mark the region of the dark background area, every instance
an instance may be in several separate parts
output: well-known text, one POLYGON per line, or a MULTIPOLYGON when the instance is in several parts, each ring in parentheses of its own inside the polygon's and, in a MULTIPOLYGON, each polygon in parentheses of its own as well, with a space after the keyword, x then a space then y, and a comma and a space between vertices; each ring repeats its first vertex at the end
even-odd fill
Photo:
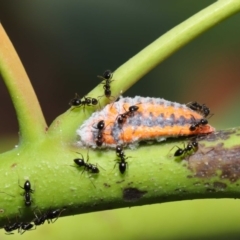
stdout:
MULTIPOLYGON (((114 70, 153 41, 175 26, 215 1, 206 0, 196 1, 189 0, 153 1, 122 0, 82 1, 69 0, 33 1, 0 1, 0 21, 8 34, 20 57, 30 78, 43 110, 46 119, 49 124, 59 115, 68 109, 68 102, 76 92, 80 95, 85 95, 100 82, 97 76, 107 69, 114 70)), ((124 95, 132 96, 139 95, 144 96, 161 97, 171 101, 186 103, 196 100, 209 106, 214 114, 209 121, 214 126, 218 129, 239 126, 240 118, 239 104, 240 100, 240 13, 226 20, 208 31, 174 54, 142 79, 124 95)), ((196 202, 172 203, 145 207, 89 214, 61 219, 59 225, 45 226, 24 235, 38 234, 42 237, 65 239, 80 234, 78 238, 93 239, 96 234, 100 238, 101 234, 107 238, 122 239, 145 239, 148 233, 150 239, 159 239, 159 234, 165 239, 176 239, 180 236, 186 239, 213 239, 224 239, 230 236, 239 236, 240 208, 239 201, 224 200, 220 201, 205 201, 196 202)), ((4 84, 0 78, 0 105, 1 113, 0 136, 5 139, 10 136, 17 143, 18 129, 16 117, 9 95, 4 84)), ((0 152, 4 147, 0 146, 0 152)))

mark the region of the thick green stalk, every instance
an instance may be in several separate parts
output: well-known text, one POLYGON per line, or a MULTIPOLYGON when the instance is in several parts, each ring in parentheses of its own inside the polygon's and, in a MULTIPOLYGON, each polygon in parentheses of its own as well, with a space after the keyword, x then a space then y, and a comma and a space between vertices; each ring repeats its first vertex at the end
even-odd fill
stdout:
MULTIPOLYGON (((75 152, 81 152, 87 160, 87 149, 78 149, 73 146, 76 139, 76 130, 95 108, 87 107, 85 112, 81 108, 70 110, 58 117, 50 127, 44 139, 45 125, 36 97, 22 69, 18 75, 22 78, 15 77, 16 68, 6 61, 7 51, 0 48, 1 54, 1 72, 15 104, 19 120, 21 134, 26 142, 31 142, 31 145, 23 144, 14 150, 0 155, 0 175, 5 176, 1 181, 0 198, 1 206, 0 225, 5 225, 7 216, 12 222, 16 220, 16 216, 21 215, 21 220, 33 220, 33 211, 38 208, 44 211, 50 208, 67 208, 61 215, 68 215, 86 212, 171 201, 200 198, 216 198, 231 197, 238 198, 240 194, 239 187, 239 156, 239 135, 240 129, 233 129, 211 134, 204 139, 199 139, 200 146, 198 151, 184 157, 184 160, 174 158, 173 146, 181 147, 182 139, 147 145, 142 145, 135 150, 125 150, 126 156, 129 156, 127 172, 122 175, 115 164, 116 155, 114 150, 89 150, 89 162, 99 165, 100 173, 94 176, 86 171, 72 167, 74 158, 81 157, 75 152), (35 191, 31 194, 33 201, 31 207, 25 207, 21 189, 18 184, 23 185, 26 179, 30 180, 35 191), (26 85, 17 81, 18 79, 25 81, 26 85), (34 108, 30 106, 29 101, 34 108)), ((146 48, 114 72, 114 80, 111 84, 113 96, 117 96, 126 90, 140 78, 163 60, 192 39, 240 9, 240 1, 234 0, 226 0, 217 2, 194 16, 167 33, 146 48)), ((98 85, 88 96, 94 97, 102 95, 102 85, 98 85)), ((107 101, 104 97, 101 101, 102 107, 107 101)))
POLYGON ((1 227, 6 221, 6 216, 13 220, 19 214, 18 209, 20 209, 23 219, 32 220, 34 217, 33 212, 36 207, 42 209, 67 207, 61 215, 67 215, 132 206, 181 200, 207 198, 240 198, 239 186, 240 170, 240 160, 239 156, 240 150, 240 129, 231 129, 208 135, 199 139, 199 150, 195 153, 188 154, 181 158, 177 158, 173 156, 177 146, 183 147, 182 138, 151 145, 142 145, 135 150, 124 150, 128 158, 128 167, 124 175, 119 172, 118 165, 114 168, 116 156, 115 151, 111 150, 101 151, 89 151, 89 162, 98 165, 100 173, 95 176, 80 168, 72 167, 74 163, 72 159, 82 157, 74 151, 80 151, 87 160, 87 150, 72 149, 67 146, 57 146, 51 142, 44 142, 41 146, 37 144, 27 151, 21 148, 0 156, 0 176, 7 176, 1 180, 1 191, 5 192, 0 195, 1 207, 5 214, 0 215, 0 221, 1 227), (24 207, 24 198, 20 195, 23 191, 18 185, 18 180, 22 187, 26 179, 30 180, 35 191, 32 195, 33 202, 31 207, 24 207), (13 195, 13 197, 6 194, 5 193, 13 195))
POLYGON ((43 115, 37 98, 30 81, 24 68, 13 46, 8 37, 1 24, 0 25, 0 73, 7 87, 14 105, 19 123, 21 144, 31 143, 31 142, 41 138, 44 134, 47 126, 43 115))

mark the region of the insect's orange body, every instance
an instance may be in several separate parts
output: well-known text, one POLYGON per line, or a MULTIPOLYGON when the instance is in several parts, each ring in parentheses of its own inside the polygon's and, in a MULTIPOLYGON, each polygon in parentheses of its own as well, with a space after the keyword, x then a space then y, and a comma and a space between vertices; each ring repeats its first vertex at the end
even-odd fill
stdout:
POLYGON ((150 98, 137 97, 133 98, 122 98, 118 101, 108 105, 102 110, 94 113, 77 131, 77 132, 80 137, 79 145, 96 148, 96 140, 99 131, 95 127, 99 121, 103 120, 105 125, 102 134, 103 147, 115 147, 119 144, 130 145, 135 145, 140 141, 154 140, 161 141, 169 137, 173 137, 204 134, 213 132, 215 129, 207 123, 203 125, 199 124, 194 131, 189 130, 191 125, 200 121, 203 117, 203 116, 187 107, 186 105, 172 102, 162 99, 156 98, 150 98), (121 117, 124 121, 119 121, 121 117), (134 110, 130 108, 134 106, 134 110))

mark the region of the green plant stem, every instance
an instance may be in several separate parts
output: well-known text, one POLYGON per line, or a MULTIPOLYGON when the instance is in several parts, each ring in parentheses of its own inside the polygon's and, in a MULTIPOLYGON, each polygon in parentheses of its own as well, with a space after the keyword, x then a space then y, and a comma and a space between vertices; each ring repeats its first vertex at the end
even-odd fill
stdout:
MULTIPOLYGON (((204 32, 222 21, 228 17, 240 11, 240 0, 225 0, 223 1, 218 1, 196 14, 172 29, 152 43, 121 66, 115 71, 113 77, 114 81, 111 83, 112 93, 116 98, 123 93, 141 78, 168 57, 172 55, 173 53, 204 32)), ((49 129, 49 134, 54 137, 71 141, 75 139, 75 135, 72 135, 82 123, 96 108, 93 107, 85 111, 81 111, 83 108, 68 111, 57 118, 49 129)), ((87 96, 95 97, 103 95, 103 85, 100 84, 90 92, 87 96)), ((102 107, 109 102, 107 98, 103 98, 99 101, 102 107)))
MULTIPOLYGON (((125 153, 128 158, 128 167, 124 175, 119 172, 118 165, 114 169, 116 155, 114 150, 89 150, 89 163, 98 164, 101 173, 94 176, 86 171, 72 167, 74 158, 81 157, 77 152, 81 152, 87 161, 87 150, 74 148, 72 144, 76 139, 76 130, 95 108, 86 108, 85 112, 80 108, 68 111, 57 118, 51 126, 44 141, 35 141, 44 131, 45 123, 42 117, 38 118, 41 112, 30 84, 26 78, 25 73, 21 73, 17 78, 14 72, 19 70, 7 62, 9 47, 5 49, 1 46, 1 72, 10 92, 17 110, 21 132, 24 138, 32 141, 31 145, 23 145, 12 151, 0 155, 0 175, 5 177, 1 179, 0 210, 5 213, 0 215, 0 223, 2 227, 6 222, 6 215, 13 223, 18 215, 23 220, 31 221, 34 217, 33 212, 38 207, 42 212, 49 209, 66 208, 62 215, 66 215, 125 207, 180 200, 202 198, 220 198, 233 197, 237 199, 240 195, 239 185, 240 171, 239 148, 240 136, 240 129, 234 129, 213 133, 204 139, 199 139, 200 146, 197 152, 184 156, 183 160, 174 158, 174 146, 182 146, 182 138, 151 145, 142 145, 135 150, 126 150, 125 153), (18 184, 23 185, 26 179, 30 180, 35 191, 31 194, 33 201, 31 207, 25 207, 21 189, 18 184), (20 83, 17 79, 25 79, 26 84, 20 83), (35 103, 35 109, 29 106, 35 103)), ((226 0, 217 2, 168 32, 115 71, 112 85, 112 95, 117 96, 126 90, 140 78, 168 56, 198 35, 225 18, 240 10, 240 1, 226 0)), ((102 85, 99 85, 88 95, 94 97, 102 95, 102 85)), ((102 106, 106 103, 107 99, 101 99, 102 106)), ((5 44, 0 35, 1 43, 4 47, 5 44)))
POLYGON ((22 144, 31 142, 41 138, 44 134, 47 126, 44 118, 38 101, 29 79, 21 62, 14 48, 1 24, 0 27, 0 73, 7 87, 14 105, 16 112, 19 124, 20 132, 20 139, 22 144))
POLYGON ((95 176, 86 171, 82 173, 83 168, 72 167, 74 164, 73 159, 82 156, 75 152, 79 150, 87 161, 87 150, 70 148, 66 146, 58 147, 49 141, 41 145, 35 143, 29 151, 20 148, 0 156, 0 175, 6 177, 1 180, 1 192, 6 192, 0 194, 1 210, 5 213, 0 215, 0 225, 6 224, 6 216, 14 222, 21 209, 21 220, 31 221, 34 217, 33 212, 37 207, 43 212, 49 209, 66 208, 62 215, 69 215, 110 209, 181 200, 208 198, 240 198, 239 186, 240 180, 240 144, 240 129, 232 129, 214 133, 199 139, 199 148, 197 152, 192 152, 180 158, 173 157, 177 147, 183 147, 182 138, 151 145, 142 145, 135 150, 125 150, 128 163, 128 167, 124 175, 119 172, 118 165, 114 168, 116 156, 115 151, 111 150, 105 151, 97 151, 89 150, 89 162, 98 165, 100 173, 95 176), (31 195, 33 200, 32 207, 24 207, 24 198, 20 194, 24 191, 18 185, 18 180, 22 187, 26 179, 30 180, 35 191, 31 195), (4 193, 14 195, 12 197, 4 193))

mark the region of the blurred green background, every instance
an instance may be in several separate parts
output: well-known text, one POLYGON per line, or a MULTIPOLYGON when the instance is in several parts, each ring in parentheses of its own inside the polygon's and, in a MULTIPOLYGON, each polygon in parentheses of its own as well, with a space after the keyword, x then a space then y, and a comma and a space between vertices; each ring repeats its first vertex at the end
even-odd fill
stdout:
MULTIPOLYGON (((18 52, 37 94, 45 116, 49 124, 60 114, 67 110, 69 101, 76 91, 79 95, 85 95, 100 81, 96 76, 108 69, 115 69, 157 38, 175 26, 215 1, 205 0, 198 1, 186 0, 157 1, 95 0, 77 1, 72 0, 64 1, 60 0, 10 1, 0 1, 0 20, 18 52)), ((181 103, 186 103, 194 100, 208 105, 214 114, 209 122, 218 129, 239 126, 240 114, 239 108, 240 96, 240 13, 226 20, 196 39, 172 56, 146 76, 127 92, 124 96, 133 96, 138 95, 145 96, 160 97, 181 103)), ((62 218, 54 224, 41 226, 35 231, 28 232, 23 235, 6 236, 3 230, 0 231, 0 239, 16 239, 20 237, 26 239, 67 239, 204 239, 240 239, 240 200, 196 200, 175 203, 171 203, 94 213, 62 218)), ((2 81, 0 81, 0 107, 5 115, 1 115, 0 134, 0 152, 10 149, 18 142, 18 127, 14 110, 7 91, 2 81)))

